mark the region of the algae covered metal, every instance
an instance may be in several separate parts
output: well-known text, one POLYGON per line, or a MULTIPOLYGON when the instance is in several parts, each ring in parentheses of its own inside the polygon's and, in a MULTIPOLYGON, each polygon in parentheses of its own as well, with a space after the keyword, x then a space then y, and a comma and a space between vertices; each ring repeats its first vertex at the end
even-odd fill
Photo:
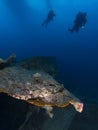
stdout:
POLYGON ((50 117, 54 116, 52 112, 53 106, 60 107, 60 108, 65 107, 70 104, 74 106, 74 107, 78 112, 82 112, 83 108, 83 103, 80 102, 78 98, 77 98, 67 90, 66 90, 62 84, 60 84, 55 80, 49 74, 42 71, 28 70, 18 65, 14 65, 16 66, 7 67, 3 69, 0 70, 0 91, 1 93, 5 93, 14 98, 21 100, 23 100, 33 105, 40 106, 46 109, 50 117))

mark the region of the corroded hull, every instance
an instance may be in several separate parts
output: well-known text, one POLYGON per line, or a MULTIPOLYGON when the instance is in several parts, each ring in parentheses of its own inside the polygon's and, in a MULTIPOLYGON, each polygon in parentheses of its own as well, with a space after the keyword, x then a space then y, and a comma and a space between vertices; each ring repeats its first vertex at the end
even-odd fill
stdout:
POLYGON ((82 104, 76 104, 79 103, 79 99, 78 99, 74 96, 67 90, 66 90, 62 84, 60 84, 55 80, 48 74, 42 71, 37 71, 37 72, 32 70, 28 70, 21 67, 17 65, 13 67, 7 67, 1 70, 0 71, 0 92, 5 93, 11 96, 11 97, 26 101, 27 102, 34 105, 39 106, 41 106, 45 108, 45 109, 49 109, 48 108, 47 106, 51 107, 54 106, 61 107, 65 107, 70 104, 71 104, 75 107, 77 111, 81 112, 80 109, 82 107, 84 107, 80 105, 82 104))

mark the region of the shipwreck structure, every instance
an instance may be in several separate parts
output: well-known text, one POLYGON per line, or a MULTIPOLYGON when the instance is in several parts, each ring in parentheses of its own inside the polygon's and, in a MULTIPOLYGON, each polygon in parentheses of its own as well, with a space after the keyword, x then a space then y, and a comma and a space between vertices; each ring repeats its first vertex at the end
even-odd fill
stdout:
MULTIPOLYGON (((18 124, 17 129, 18 130, 25 130, 26 124, 29 124, 29 121, 32 116, 32 112, 33 114, 35 110, 37 114, 35 115, 40 116, 42 117, 44 123, 45 115, 47 115, 51 118, 53 118, 54 115, 53 108, 57 107, 60 108, 64 108, 68 106, 68 105, 72 105, 75 109, 76 111, 81 112, 82 112, 83 108, 83 103, 71 93, 61 84, 56 81, 51 75, 42 69, 39 69, 38 66, 38 61, 37 64, 37 69, 31 69, 32 67, 28 69, 28 64, 27 60, 25 61, 20 62, 22 63, 17 63, 12 66, 5 67, 2 69, 0 69, 0 93, 5 95, 20 102, 24 102, 22 103, 27 104, 23 109, 26 108, 26 113, 25 120, 21 123, 18 124), (39 111, 44 109, 44 112, 42 110, 41 112, 39 111), (26 64, 27 62, 27 66, 26 64)), ((36 128, 36 130, 40 130, 42 129, 40 125, 39 124, 40 128, 36 128)), ((32 63, 35 67, 35 64, 31 62, 31 65, 32 63)), ((43 68, 41 66, 40 64, 40 68, 43 68)), ((31 130, 33 130, 33 125, 31 130)), ((39 120, 38 123, 40 122, 39 120)), ((38 126, 37 124, 36 127, 38 126)))

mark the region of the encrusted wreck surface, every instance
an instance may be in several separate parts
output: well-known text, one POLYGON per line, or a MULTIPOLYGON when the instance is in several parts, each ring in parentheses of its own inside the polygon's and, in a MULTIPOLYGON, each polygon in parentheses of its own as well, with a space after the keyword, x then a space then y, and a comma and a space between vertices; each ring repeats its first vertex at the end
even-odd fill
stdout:
MULTIPOLYGON (((38 73, 24 69, 18 66, 19 67, 8 67, 2 70, 0 70, 0 91, 3 92, 7 93, 13 97, 20 99, 25 100, 31 103, 33 103, 32 99, 33 100, 36 101, 37 99, 37 102, 40 101, 48 103, 53 103, 53 105, 56 101, 56 104, 63 104, 63 102, 62 98, 58 98, 57 100, 59 90, 60 92, 63 91, 64 87, 59 85, 51 76, 46 73, 41 71, 38 73), (55 98, 54 96, 55 94, 55 98)), ((64 95, 59 95, 62 96, 64 95)), ((38 104, 41 105, 40 103, 38 104)), ((67 101, 67 98, 66 99, 67 101)))
POLYGON ((12 61, 13 63, 13 60, 17 57, 15 56, 17 55, 13 54, 11 55, 6 59, 2 59, 0 56, 0 69, 5 67, 8 66, 12 61))
POLYGON ((64 88, 64 86, 60 84, 56 81, 48 74, 42 71, 37 72, 35 71, 30 71, 19 66, 14 66, 12 67, 7 67, 1 70, 0 71, 0 92, 6 93, 7 94, 14 98, 20 99, 25 101, 29 103, 37 106, 41 106, 50 111, 52 111, 51 106, 64 107, 65 107, 70 104, 72 104, 75 108, 77 111, 81 112, 83 107, 83 104, 78 102, 80 101, 68 91, 64 88))
POLYGON ((25 59, 20 62, 20 65, 24 68, 25 68, 29 70, 43 70, 54 78, 58 77, 57 76, 58 69, 57 68, 57 64, 56 57, 53 57, 49 56, 51 57, 47 56, 49 57, 43 56, 36 56, 34 57, 25 59))
MULTIPOLYGON (((69 126, 76 112, 77 111, 82 113, 83 107, 83 102, 82 104, 78 98, 77 98, 67 90, 65 88, 62 84, 60 84, 52 77, 56 71, 52 71, 51 68, 53 68, 54 67, 50 65, 50 69, 46 67, 45 71, 42 63, 39 67, 37 65, 37 69, 34 69, 32 65, 33 63, 31 59, 28 63, 28 60, 24 60, 23 62, 19 63, 12 64, 13 66, 8 65, 10 64, 0 64, 1 69, 0 70, 0 101, 2 105, 0 106, 2 106, 0 110, 0 128, 3 130, 9 130, 7 129, 14 130, 12 129, 19 130, 45 130, 48 128, 52 130, 53 129, 54 130, 55 126, 55 122, 57 127, 56 129, 58 130, 62 130, 66 125, 66 130, 69 126), (62 119, 63 120, 65 121, 61 123, 60 124, 59 126, 59 121, 60 123, 62 119), (72 104, 76 110, 76 111, 71 107, 72 104), (65 109, 61 109, 57 108, 58 107, 62 108, 67 107, 65 109), (50 76, 48 72, 52 72, 50 76), (25 66, 29 65, 30 64, 29 68, 25 66), (53 112, 55 116, 53 118, 53 112), (47 115, 48 113, 49 117, 47 115), (55 107, 52 106, 57 106, 55 107), (6 121, 6 126, 5 124, 6 121), (60 109, 60 113, 59 112, 60 109), (50 127, 51 124, 51 128, 50 127)), ((7 59, 7 63, 11 63, 13 58, 14 57, 11 57, 7 59)), ((35 65, 36 67, 36 62, 35 65)))

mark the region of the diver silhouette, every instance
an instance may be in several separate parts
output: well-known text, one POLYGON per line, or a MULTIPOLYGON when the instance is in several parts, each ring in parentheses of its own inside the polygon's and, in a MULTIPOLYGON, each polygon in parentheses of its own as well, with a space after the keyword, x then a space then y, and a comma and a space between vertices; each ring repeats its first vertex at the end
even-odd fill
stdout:
POLYGON ((42 26, 43 26, 47 27, 49 23, 49 22, 53 21, 54 16, 56 16, 53 10, 50 10, 48 13, 47 18, 43 21, 42 26))
POLYGON ((75 20, 74 21, 74 26, 70 29, 68 29, 72 34, 74 31, 77 32, 81 29, 80 28, 84 27, 87 21, 86 17, 87 15, 87 13, 85 12, 79 12, 76 16, 75 20))

